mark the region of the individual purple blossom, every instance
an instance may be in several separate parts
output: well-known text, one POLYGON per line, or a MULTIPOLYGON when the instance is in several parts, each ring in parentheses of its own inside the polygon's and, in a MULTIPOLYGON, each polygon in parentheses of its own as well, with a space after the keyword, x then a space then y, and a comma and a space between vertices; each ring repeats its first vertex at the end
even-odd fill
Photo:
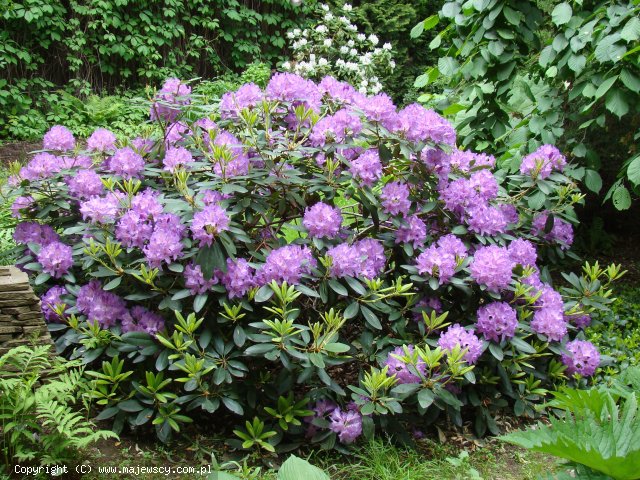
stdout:
POLYGON ((537 261, 537 249, 529 240, 519 238, 514 240, 509 244, 508 249, 512 261, 523 266, 535 266, 537 261))
POLYGON ((440 144, 455 145, 456 139, 456 135, 455 130, 449 122, 434 111, 426 109, 420 105, 415 103, 407 106, 398 113, 398 117, 396 131, 400 132, 409 140, 413 142, 420 142, 429 141, 440 144))
POLYGON ((505 233, 507 228, 507 221, 503 213, 498 207, 481 204, 470 206, 467 211, 468 217, 466 221, 471 231, 483 235, 495 235, 505 233))
POLYGON ((193 162, 193 157, 187 149, 183 147, 169 147, 166 151, 165 156, 163 160, 164 170, 174 173, 177 168, 181 167, 183 168, 193 162))
POLYGON ((327 254, 332 260, 330 271, 331 276, 336 277, 340 277, 349 276, 356 277, 361 274, 362 262, 360 254, 356 248, 346 243, 342 243, 327 250, 327 254))
POLYGON ((129 314, 124 300, 115 294, 103 290, 99 281, 93 280, 79 289, 77 297, 76 307, 80 312, 85 314, 89 322, 97 321, 102 328, 108 328, 125 319, 129 314))
POLYGON ((52 154, 45 152, 41 152, 34 156, 25 167, 21 168, 19 177, 25 180, 32 181, 50 178, 60 171, 62 169, 61 158, 52 154))
POLYGON ((504 204, 500 203, 495 206, 502 211, 504 217, 508 224, 519 224, 519 215, 517 210, 515 206, 511 204, 504 204))
POLYGON ((310 142, 312 146, 323 146, 329 141, 335 143, 343 143, 347 137, 359 134, 362 129, 362 125, 358 116, 346 109, 338 110, 334 115, 326 116, 317 122, 314 126, 309 137, 310 142))
POLYGON ((479 308, 477 312, 476 330, 484 335, 487 340, 493 340, 497 342, 513 337, 518 324, 517 313, 507 302, 493 302, 479 308))
POLYGON ((229 298, 242 297, 251 289, 256 285, 255 274, 254 270, 245 259, 239 258, 235 262, 231 259, 227 259, 227 271, 221 276, 221 283, 225 286, 229 298))
POLYGON ((462 259, 466 258, 468 254, 467 249, 463 242, 459 238, 453 234, 448 234, 439 238, 437 242, 438 247, 442 249, 444 252, 454 256, 454 257, 462 259))
POLYGON ((236 118, 243 109, 253 107, 260 103, 263 98, 262 90, 255 83, 248 83, 243 85, 235 92, 227 92, 222 96, 219 109, 221 118, 225 119, 236 118))
POLYGON ((310 250, 307 246, 291 245, 287 245, 273 250, 267 255, 265 263, 257 273, 256 278, 258 285, 264 285, 269 283, 274 280, 278 282, 286 282, 291 285, 299 284, 303 274, 310 274, 312 269, 316 267, 317 263, 310 250))
POLYGON ((143 252, 151 268, 160 268, 163 262, 170 263, 178 259, 182 253, 183 245, 181 242, 181 235, 176 231, 166 228, 158 228, 156 227, 150 237, 147 245, 143 248, 143 252))
MULTIPOLYGON (((404 358, 407 356, 403 347, 399 346, 389 353, 384 365, 388 367, 387 374, 389 377, 395 374, 398 385, 399 384, 421 383, 421 377, 417 375, 409 368, 410 362, 405 362, 404 358)), ((418 371, 423 378, 426 374, 426 364, 419 356, 414 368, 418 371)), ((407 345, 406 348, 410 357, 414 352, 414 345, 407 345)))
POLYGON ((351 161, 351 166, 349 170, 353 177, 360 182, 361 185, 371 187, 375 182, 381 178, 382 174, 382 167, 377 149, 368 149, 356 159, 351 161))
POLYGON ((573 242, 573 227, 566 221, 553 215, 553 225, 551 231, 545 234, 545 231, 548 218, 548 212, 542 212, 535 217, 532 224, 532 234, 543 238, 548 241, 556 242, 560 243, 562 249, 567 249, 573 242))
POLYGON ((338 437, 341 443, 346 444, 352 444, 362 433, 362 416, 359 412, 351 410, 344 411, 338 408, 336 408, 329 417, 330 423, 329 427, 331 431, 338 434, 338 437))
POLYGON ((321 101, 322 93, 313 81, 307 80, 296 74, 290 73, 276 73, 270 80, 267 85, 265 93, 268 99, 297 103, 302 101, 306 107, 319 111, 321 101))
POLYGON ((116 136, 110 131, 104 128, 97 128, 91 135, 87 140, 87 146, 88 150, 100 152, 104 152, 108 151, 115 150, 116 136))
POLYGON ((343 220, 340 209, 321 202, 319 202, 306 209, 303 219, 303 226, 308 230, 309 237, 316 238, 323 238, 321 237, 333 238, 338 234, 343 220))
POLYGON ((412 243, 414 248, 416 248, 420 245, 423 244, 426 239, 426 224, 416 215, 411 215, 402 219, 402 222, 396 233, 396 243, 412 243))
POLYGON ((160 201, 160 194, 150 188, 148 188, 132 197, 131 203, 131 209, 140 214, 145 218, 156 218, 163 214, 163 207, 160 201))
POLYGON ((448 167, 455 172, 468 173, 473 169, 480 167, 494 168, 496 161, 494 157, 483 153, 478 153, 467 150, 462 150, 454 149, 448 157, 448 167))
POLYGON ((159 119, 172 122, 175 121, 179 114, 183 105, 188 105, 190 102, 191 87, 176 78, 168 78, 156 95, 155 100, 151 108, 150 116, 151 120, 155 120, 159 119))
POLYGON ((497 196, 498 190, 498 184, 496 179, 492 173, 488 170, 484 169, 475 172, 470 176, 469 181, 471 185, 483 200, 492 200, 497 196))
POLYGON ((474 259, 470 267, 471 277, 478 283, 484 285, 490 290, 495 292, 508 287, 511 282, 514 264, 506 248, 490 245, 491 246, 480 247, 474 254, 474 259))
POLYGON ((457 264, 455 256, 434 244, 432 244, 416 258, 416 265, 419 275, 427 274, 432 277, 438 278, 440 285, 448 283, 451 278, 454 275, 457 264))
POLYGON ((542 145, 534 152, 524 157, 520 166, 520 172, 524 175, 529 175, 535 178, 544 179, 549 177, 554 170, 562 171, 567 163, 565 158, 557 148, 551 145, 542 145))
POLYGON ((37 260, 42 266, 42 270, 55 278, 59 278, 66 274, 73 264, 73 259, 72 257, 73 251, 71 247, 60 242, 54 241, 42 247, 37 256, 37 260))
POLYGON ((551 341, 561 341, 563 337, 567 334, 567 324, 564 318, 562 310, 551 308, 543 308, 536 311, 530 325, 532 330, 536 333, 546 336, 551 341))
POLYGON ((67 294, 65 287, 61 286, 52 286, 41 298, 41 309, 45 319, 48 323, 55 322, 60 322, 64 320, 55 311, 56 307, 63 304, 68 305, 60 297, 67 294))
POLYGON ((542 308, 549 308, 558 311, 562 312, 564 308, 564 304, 563 299, 560 293, 555 290, 548 284, 543 284, 541 288, 540 287, 541 292, 538 298, 535 303, 536 306, 542 308))
POLYGON ((122 333, 137 332, 145 332, 152 336, 154 336, 161 331, 164 330, 165 325, 164 320, 161 316, 148 310, 141 306, 134 306, 129 313, 122 318, 122 333))
POLYGON ((29 210, 35 205, 35 201, 33 197, 29 196, 18 196, 13 202, 11 206, 12 216, 15 218, 22 218, 23 214, 25 210, 29 210))
POLYGON ((195 122, 195 125, 199 127, 201 129, 208 133, 218 130, 218 126, 214 121, 207 117, 203 117, 195 122))
POLYGON ((108 194, 104 197, 98 196, 94 196, 87 200, 80 203, 80 212, 84 220, 93 223, 107 224, 114 222, 120 207, 120 200, 119 196, 112 194, 108 194))
POLYGON ((194 214, 191 229, 194 238, 199 240, 200 244, 209 246, 213 243, 214 237, 218 236, 220 233, 229 229, 229 218, 225 210, 217 204, 212 204, 204 207, 204 209, 194 214))
POLYGON ((389 130, 394 129, 398 123, 398 114, 391 98, 386 93, 380 93, 376 95, 362 98, 357 101, 357 105, 365 114, 368 119, 373 122, 379 123, 389 130))
POLYGON ((34 243, 43 246, 49 245, 50 243, 58 241, 60 237, 51 226, 40 224, 33 222, 23 222, 18 223, 14 231, 13 238, 18 244, 23 244, 34 243))
POLYGON ((595 346, 589 341, 574 340, 566 344, 565 347, 568 353, 561 354, 561 362, 567 366, 567 374, 572 375, 577 373, 583 376, 593 376, 600 363, 600 354, 595 346))
POLYGON ((392 215, 397 215, 399 214, 406 215, 411 207, 411 203, 409 199, 410 189, 404 182, 390 182, 385 185, 380 196, 383 209, 388 213, 392 215))
POLYGON ((446 332, 441 333, 438 344, 443 350, 452 351, 458 346, 463 350, 467 350, 463 357, 466 362, 470 364, 475 364, 482 353, 483 349, 483 343, 471 330, 467 330, 458 324, 450 325, 446 332))
POLYGON ((110 171, 127 179, 139 176, 143 169, 144 171, 145 162, 141 155, 140 155, 130 147, 125 147, 115 151, 114 155, 110 158, 108 163, 110 171))
POLYGON ((60 125, 54 125, 50 130, 45 133, 43 140, 43 148, 48 150, 67 151, 75 149, 75 139, 71 131, 65 127, 60 125))
POLYGON ((449 183, 443 184, 439 187, 440 198, 444 203, 447 209, 461 216, 465 215, 471 207, 486 203, 480 196, 469 180, 465 178, 459 178, 449 183))
POLYGON ((70 195, 78 199, 86 199, 95 196, 101 195, 104 191, 104 186, 100 176, 94 170, 86 169, 80 169, 74 176, 67 179, 66 181, 70 195))
POLYGON ((314 405, 311 410, 315 413, 312 415, 304 417, 304 422, 308 424, 306 435, 307 438, 311 438, 318 432, 318 428, 313 422, 317 419, 326 419, 334 410, 338 409, 338 405, 333 402, 332 400, 322 399, 318 401, 314 405))
POLYGON ((326 76, 321 81, 318 86, 321 92, 325 94, 333 100, 345 104, 351 104, 356 96, 356 92, 355 88, 346 82, 336 80, 334 77, 326 76))

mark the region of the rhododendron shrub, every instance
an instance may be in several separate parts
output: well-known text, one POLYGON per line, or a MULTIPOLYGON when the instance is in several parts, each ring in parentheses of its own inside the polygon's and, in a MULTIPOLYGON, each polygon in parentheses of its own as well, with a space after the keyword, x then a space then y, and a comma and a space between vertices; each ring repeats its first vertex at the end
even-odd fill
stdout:
POLYGON ((415 104, 398 110, 384 93, 368 97, 329 76, 317 84, 291 73, 275 74, 264 91, 251 83, 225 95, 212 115, 201 118, 185 84, 173 78, 161 89, 150 115, 159 135, 120 143, 101 129, 84 144, 60 126, 46 135, 44 148, 10 182, 17 196, 13 211, 20 219, 14 238, 24 248, 20 264, 42 291, 42 308, 60 351, 89 363, 97 382, 93 394, 102 419, 113 419, 115 428, 153 426, 164 441, 185 422, 209 422, 214 412, 218 425, 244 425, 247 418, 277 433, 268 437, 271 443, 301 441, 349 444, 381 427, 389 432, 432 422, 443 412, 458 425, 472 414, 478 432, 495 431, 494 413, 499 407, 513 407, 518 415, 534 415, 533 405, 555 381, 579 380, 594 373, 600 360, 596 347, 583 340, 580 328, 610 301, 609 283, 621 274, 616 267, 588 266, 582 276, 566 275, 567 285, 561 292, 553 287, 545 259, 566 257, 573 239, 574 205, 583 200, 573 180, 574 168, 550 145, 530 153, 518 175, 496 170, 493 156, 457 149, 455 132, 444 118, 415 104))

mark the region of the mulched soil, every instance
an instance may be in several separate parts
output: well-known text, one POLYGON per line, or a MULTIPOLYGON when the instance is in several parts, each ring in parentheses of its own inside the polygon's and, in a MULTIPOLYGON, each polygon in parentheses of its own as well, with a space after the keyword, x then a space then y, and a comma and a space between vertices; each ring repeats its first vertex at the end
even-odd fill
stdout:
POLYGON ((4 144, 0 144, 0 167, 8 166, 11 162, 16 161, 23 163, 27 160, 29 152, 40 150, 42 147, 41 142, 34 142, 24 141, 22 142, 15 142, 4 144))

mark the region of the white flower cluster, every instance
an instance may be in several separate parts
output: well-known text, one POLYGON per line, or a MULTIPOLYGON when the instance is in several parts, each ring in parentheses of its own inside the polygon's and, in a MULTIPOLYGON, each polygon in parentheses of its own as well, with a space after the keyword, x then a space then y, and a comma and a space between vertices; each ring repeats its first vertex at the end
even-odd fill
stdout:
POLYGON ((392 57, 393 53, 391 43, 385 43, 379 48, 380 39, 374 34, 368 36, 358 31, 358 27, 352 23, 349 17, 352 11, 352 6, 346 3, 342 8, 343 12, 338 17, 327 5, 321 4, 322 20, 313 28, 303 30, 295 28, 287 33, 293 57, 281 65, 284 70, 296 73, 307 78, 318 80, 329 74, 340 80, 347 81, 358 88, 363 94, 378 94, 383 88, 379 78, 394 69, 395 63, 392 57))

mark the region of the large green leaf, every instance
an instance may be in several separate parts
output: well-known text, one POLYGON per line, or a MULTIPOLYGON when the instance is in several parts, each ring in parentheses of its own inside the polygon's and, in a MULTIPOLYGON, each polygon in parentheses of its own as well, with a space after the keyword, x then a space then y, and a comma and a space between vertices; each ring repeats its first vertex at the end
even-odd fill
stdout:
POLYGON ((552 12, 552 20, 554 24, 559 25, 567 24, 570 20, 573 12, 571 6, 567 3, 561 3, 556 6, 552 12))
POLYGON ((283 463, 278 472, 277 480, 330 480, 330 477, 322 470, 312 465, 305 460, 292 455, 283 463))

